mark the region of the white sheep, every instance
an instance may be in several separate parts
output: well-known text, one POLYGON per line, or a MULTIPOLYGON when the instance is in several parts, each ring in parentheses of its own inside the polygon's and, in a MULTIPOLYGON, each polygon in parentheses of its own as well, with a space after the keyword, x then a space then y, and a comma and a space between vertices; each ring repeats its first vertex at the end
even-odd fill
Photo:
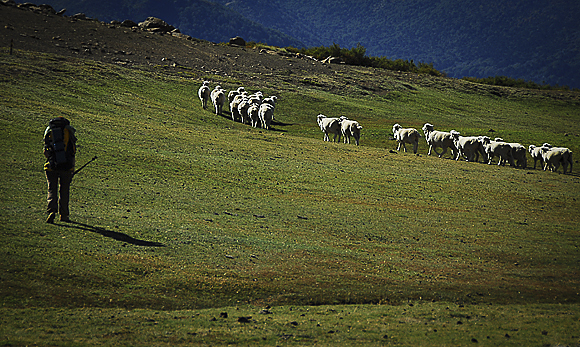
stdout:
MULTIPOLYGON (((277 96, 269 96, 271 97, 264 98, 262 101, 262 103, 267 103, 271 105, 275 108, 276 106, 277 100, 277 96)), ((273 121, 273 118, 272 119, 273 121)))
POLYGON ((481 154, 486 162, 486 157, 485 150, 483 146, 482 137, 470 136, 468 137, 460 136, 460 133, 454 130, 449 131, 453 135, 454 144, 457 150, 456 160, 460 160, 460 157, 465 157, 467 161, 473 162, 473 161, 477 162, 479 159, 479 154, 481 154))
POLYGON ((248 107, 247 111, 248 117, 250 121, 251 126, 255 128, 257 128, 260 123, 259 113, 260 105, 254 104, 252 104, 248 107))
POLYGON ((350 137, 352 136, 355 140, 356 145, 358 146, 359 145, 360 137, 360 131, 362 128, 358 122, 353 120, 343 119, 341 122, 341 132, 343 137, 344 135, 344 143, 346 143, 350 144, 350 137))
POLYGON ((341 130, 341 119, 337 118, 332 118, 324 116, 326 115, 319 114, 317 117, 317 122, 320 128, 324 133, 324 141, 330 141, 329 134, 334 134, 333 142, 336 142, 336 137, 340 142, 341 130))
POLYGON ((538 159, 540 161, 542 168, 544 165, 544 163, 542 155, 543 151, 542 152, 542 147, 552 148, 553 147, 549 143, 545 143, 541 146, 529 145, 528 150, 531 156, 534 161, 534 169, 536 168, 538 159))
POLYGON ((565 174, 567 170, 568 164, 570 165, 570 173, 572 172, 573 164, 572 152, 570 149, 563 147, 551 147, 551 148, 542 146, 542 155, 544 163, 544 171, 549 168, 551 172, 556 172, 558 169, 561 163, 563 167, 563 173, 565 174))
POLYGON ((246 91, 244 87, 240 87, 235 90, 230 91, 228 94, 228 104, 232 104, 231 103, 235 97, 236 96, 246 91))
POLYGON ((238 114, 239 114, 241 119, 241 123, 243 124, 247 123, 248 119, 249 119, 247 111, 250 105, 250 99, 246 98, 243 98, 239 104, 237 108, 238 114))
POLYGON ((255 93, 248 96, 249 102, 252 104, 261 104, 263 95, 261 91, 260 93, 259 91, 255 93))
MULTIPOLYGON (((511 154, 514 164, 509 163, 513 166, 517 167, 521 166, 524 170, 527 166, 527 158, 526 154, 527 154, 526 148, 522 145, 518 143, 507 143, 511 148, 512 153, 511 154)), ((506 142, 501 138, 497 138, 493 141, 498 142, 506 142)))
POLYGON ((238 109, 239 104, 245 99, 247 99, 247 94, 246 92, 242 92, 241 94, 235 96, 233 100, 230 104, 230 109, 233 122, 234 120, 235 122, 237 118, 240 118, 240 115, 238 109))
POLYGON ((210 98, 210 92, 209 81, 204 81, 202 85, 199 89, 198 92, 198 96, 201 101, 203 109, 207 109, 207 104, 210 98))
POLYGON ((225 90, 218 85, 214 89, 211 93, 210 96, 213 104, 215 108, 215 111, 216 115, 221 115, 223 110, 223 106, 226 100, 225 90))
POLYGON ((527 152, 526 147, 518 143, 507 143, 511 146, 512 150, 512 157, 516 165, 516 167, 520 167, 524 169, 528 168, 527 167, 527 155, 526 157, 527 152))
POLYGON ((487 136, 483 136, 482 139, 486 153, 488 158, 488 164, 492 164, 494 156, 498 156, 498 165, 505 165, 506 160, 511 166, 514 166, 513 158, 512 153, 512 148, 509 144, 498 138, 493 141, 487 136))
POLYGON ((413 144, 413 151, 416 155, 418 148, 419 139, 421 136, 417 130, 413 128, 403 128, 399 123, 393 125, 393 131, 394 137, 398 144, 397 151, 399 151, 402 144, 405 153, 407 152, 406 148, 405 143, 413 144))
POLYGON ((275 107, 276 105, 277 100, 277 96, 269 96, 271 97, 264 98, 262 101, 262 103, 268 103, 275 107))
POLYGON ((271 124, 273 117, 274 111, 274 107, 269 104, 261 104, 259 110, 258 115, 261 122, 262 128, 265 129, 269 130, 271 128, 271 124))
POLYGON ((422 129, 425 135, 426 141, 429 146, 428 156, 429 154, 430 156, 433 149, 440 159, 446 152, 448 148, 452 151, 452 156, 454 160, 457 154, 457 150, 454 143, 451 133, 447 132, 438 131, 434 130, 434 126, 429 123, 425 123, 422 129), (444 150, 441 153, 437 153, 436 147, 440 147, 444 150))

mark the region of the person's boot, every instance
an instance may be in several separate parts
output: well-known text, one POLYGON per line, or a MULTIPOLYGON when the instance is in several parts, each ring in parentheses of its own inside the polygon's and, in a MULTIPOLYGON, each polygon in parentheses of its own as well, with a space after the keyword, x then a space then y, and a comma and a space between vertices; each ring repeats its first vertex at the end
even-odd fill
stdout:
POLYGON ((61 216, 60 219, 60 221, 65 222, 70 222, 70 220, 68 216, 61 216))
POLYGON ((56 216, 56 213, 52 212, 50 212, 46 220, 47 223, 52 223, 50 224, 54 223, 54 220, 56 216))

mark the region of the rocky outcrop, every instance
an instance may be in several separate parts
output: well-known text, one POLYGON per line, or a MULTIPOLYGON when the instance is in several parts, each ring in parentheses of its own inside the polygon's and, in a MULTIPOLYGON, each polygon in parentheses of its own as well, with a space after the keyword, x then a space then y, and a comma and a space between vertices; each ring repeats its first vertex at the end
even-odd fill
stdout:
POLYGON ((330 57, 328 57, 321 61, 324 64, 343 64, 343 62, 340 58, 336 57, 328 56, 330 57))
POLYGON ((62 15, 66 10, 62 10, 57 12, 52 6, 45 4, 37 5, 29 2, 23 3, 17 3, 13 0, 0 0, 0 4, 8 6, 12 6, 32 11, 39 13, 62 15))
POLYGON ((168 24, 164 21, 158 18, 154 17, 149 17, 143 22, 141 22, 137 25, 143 30, 151 32, 157 32, 166 33, 175 32, 176 28, 168 24))
POLYGON ((244 47, 246 46, 246 42, 242 37, 238 36, 237 36, 233 38, 230 38, 229 43, 230 45, 234 45, 244 47))

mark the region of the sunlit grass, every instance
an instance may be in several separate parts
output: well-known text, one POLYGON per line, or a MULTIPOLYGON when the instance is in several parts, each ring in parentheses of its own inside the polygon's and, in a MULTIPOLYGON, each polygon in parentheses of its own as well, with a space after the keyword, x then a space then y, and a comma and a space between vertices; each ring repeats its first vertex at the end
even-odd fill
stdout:
MULTIPOLYGON (((103 312, 126 310, 143 318, 157 311, 184 310, 243 306, 241 315, 257 315, 251 310, 268 305, 289 309, 318 310, 310 305, 361 305, 362 321, 380 321, 373 312, 384 308, 368 304, 435 303, 427 308, 441 313, 447 305, 474 305, 497 322, 517 316, 515 304, 546 304, 564 324, 572 327, 578 318, 563 316, 557 305, 577 305, 579 288, 577 262, 579 180, 576 171, 571 175, 461 162, 429 156, 423 139, 418 154, 390 152, 397 146, 389 138, 393 122, 420 128, 427 120, 443 130, 456 129, 467 135, 489 132, 523 144, 551 142, 579 151, 577 104, 552 99, 508 98, 420 87, 379 97, 344 96, 306 88, 302 94, 282 89, 273 132, 252 128, 202 110, 196 95, 198 80, 145 70, 128 70, 110 65, 20 52, 17 56, 2 55, 0 121, 7 133, 0 141, 4 153, 2 157, 5 216, 0 223, 4 242, 0 248, 3 271, 1 291, 5 316, 24 316, 30 307, 38 324, 57 332, 41 320, 45 308, 57 308, 76 317, 84 306, 97 318, 103 312), (50 117, 66 115, 77 129, 79 140, 78 164, 98 155, 98 159, 75 177, 71 207, 74 224, 44 224, 45 183, 39 139, 50 117), (364 125, 361 146, 323 142, 314 118, 320 113, 357 119, 364 125), (499 317, 494 305, 507 311, 505 318, 499 317)), ((396 338, 409 324, 418 321, 416 333, 431 333, 431 320, 420 317, 407 321, 401 306, 385 311, 397 318, 368 330, 354 322, 328 329, 336 332, 359 326, 353 340, 377 343, 391 341, 414 342, 412 334, 396 338)), ((349 341, 349 336, 311 330, 293 334, 276 325, 263 336, 267 344, 290 334, 296 342, 329 344, 349 341)), ((502 323, 469 334, 458 326, 441 343, 462 343, 465 333, 483 343, 489 334, 492 343, 527 341, 496 337, 505 334, 502 323)), ((166 344, 194 342, 201 336, 213 343, 230 343, 234 337, 203 333, 207 320, 179 328, 183 335, 166 344)), ((122 321, 118 329, 95 337, 97 343, 112 336, 127 336, 127 341, 138 341, 132 322, 122 321)), ((15 336, 21 330, 13 319, 4 319, 12 325, 5 343, 32 343, 45 334, 15 336)), ((526 319, 526 330, 548 329, 546 343, 576 341, 567 336, 551 341, 553 328, 540 328, 540 320, 526 319)), ((161 332, 145 329, 144 342, 161 332)), ((263 337, 246 333, 247 345, 263 337)), ((433 318, 439 324, 452 324, 441 318, 433 318)), ((87 324, 67 321, 62 326, 87 324)), ((352 306, 328 309, 346 310, 352 306)))

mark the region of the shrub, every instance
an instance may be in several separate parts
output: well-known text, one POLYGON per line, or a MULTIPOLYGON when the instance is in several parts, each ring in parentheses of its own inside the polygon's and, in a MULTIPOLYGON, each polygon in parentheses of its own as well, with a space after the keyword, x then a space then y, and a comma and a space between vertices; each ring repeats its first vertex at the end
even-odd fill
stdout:
POLYGON ((345 64, 359 66, 363 66, 398 71, 428 74, 435 76, 442 76, 443 74, 435 69, 432 63, 420 63, 417 65, 412 61, 402 59, 392 60, 385 57, 370 57, 366 55, 366 48, 360 44, 350 49, 341 48, 338 44, 334 43, 329 48, 324 46, 298 49, 291 47, 286 48, 286 50, 311 56, 319 60, 323 60, 329 56, 341 58, 345 64))

